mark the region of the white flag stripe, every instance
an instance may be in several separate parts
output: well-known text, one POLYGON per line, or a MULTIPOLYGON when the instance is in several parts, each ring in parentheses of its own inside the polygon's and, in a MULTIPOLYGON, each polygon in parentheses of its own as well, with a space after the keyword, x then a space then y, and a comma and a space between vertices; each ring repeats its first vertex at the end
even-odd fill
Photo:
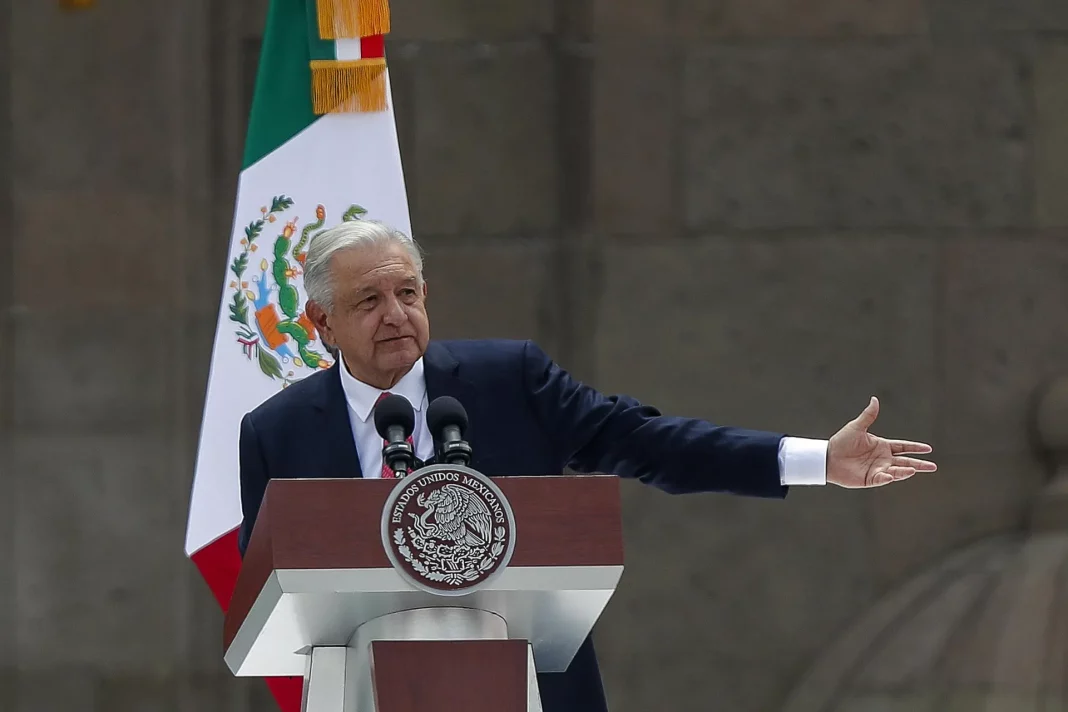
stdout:
POLYGON ((335 42, 336 59, 341 60, 357 60, 362 58, 361 43, 361 39, 337 39, 335 42))

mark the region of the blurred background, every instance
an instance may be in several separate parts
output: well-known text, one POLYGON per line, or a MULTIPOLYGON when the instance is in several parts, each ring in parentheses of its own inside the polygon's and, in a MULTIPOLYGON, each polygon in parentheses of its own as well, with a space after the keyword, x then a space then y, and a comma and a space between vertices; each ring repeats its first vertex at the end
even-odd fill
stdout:
MULTIPOLYGON (((826 438, 878 394, 883 406, 876 433, 931 442, 941 471, 884 489, 795 488, 785 503, 716 495, 672 497, 629 482, 625 488, 627 571, 595 635, 613 711, 1068 711, 1068 487, 1054 478, 1068 435, 1068 263, 1068 2, 1049 0, 395 0, 387 46, 414 234, 426 249, 433 336, 534 338, 567 369, 605 391, 625 391, 669 413, 826 438)), ((182 548, 193 465, 266 0, 99 0, 71 13, 57 0, 0 2, 0 375, 0 545, 0 709, 20 712, 275 710, 263 682, 232 678, 221 659, 221 612, 182 548)))

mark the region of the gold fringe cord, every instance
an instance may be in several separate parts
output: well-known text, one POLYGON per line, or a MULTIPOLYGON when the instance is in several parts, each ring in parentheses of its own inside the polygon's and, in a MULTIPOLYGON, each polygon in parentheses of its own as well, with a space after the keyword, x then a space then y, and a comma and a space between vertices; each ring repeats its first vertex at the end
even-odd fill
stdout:
POLYGON ((388 0, 317 0, 317 7, 320 39, 345 39, 387 34, 390 32, 390 10, 388 0))
POLYGON ((373 112, 386 110, 386 66, 384 58, 355 60, 315 60, 311 61, 312 77, 313 109, 316 115, 339 112, 373 112))

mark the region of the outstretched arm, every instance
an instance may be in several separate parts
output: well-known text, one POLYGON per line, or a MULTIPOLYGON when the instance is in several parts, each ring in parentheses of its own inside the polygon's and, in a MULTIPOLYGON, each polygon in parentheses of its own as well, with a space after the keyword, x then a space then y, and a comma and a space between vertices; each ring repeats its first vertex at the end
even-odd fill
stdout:
POLYGON ((541 425, 570 467, 580 472, 600 472, 639 480, 670 493, 687 493, 720 491, 760 497, 784 497, 787 491, 780 477, 778 454, 783 434, 721 426, 697 419, 666 416, 654 408, 624 395, 607 396, 573 378, 531 341, 524 346, 524 373, 528 397, 541 425))

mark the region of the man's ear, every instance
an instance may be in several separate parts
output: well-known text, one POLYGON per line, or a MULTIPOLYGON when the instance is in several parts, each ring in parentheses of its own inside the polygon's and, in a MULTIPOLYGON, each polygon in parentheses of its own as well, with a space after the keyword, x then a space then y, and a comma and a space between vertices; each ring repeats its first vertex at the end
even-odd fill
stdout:
POLYGON ((423 298, 426 299, 428 294, 428 285, 426 281, 424 279, 422 286, 423 298))
POLYGON ((309 299, 306 305, 305 312, 312 322, 322 339, 324 337, 333 343, 332 335, 332 331, 329 324, 329 316, 319 303, 309 299))

